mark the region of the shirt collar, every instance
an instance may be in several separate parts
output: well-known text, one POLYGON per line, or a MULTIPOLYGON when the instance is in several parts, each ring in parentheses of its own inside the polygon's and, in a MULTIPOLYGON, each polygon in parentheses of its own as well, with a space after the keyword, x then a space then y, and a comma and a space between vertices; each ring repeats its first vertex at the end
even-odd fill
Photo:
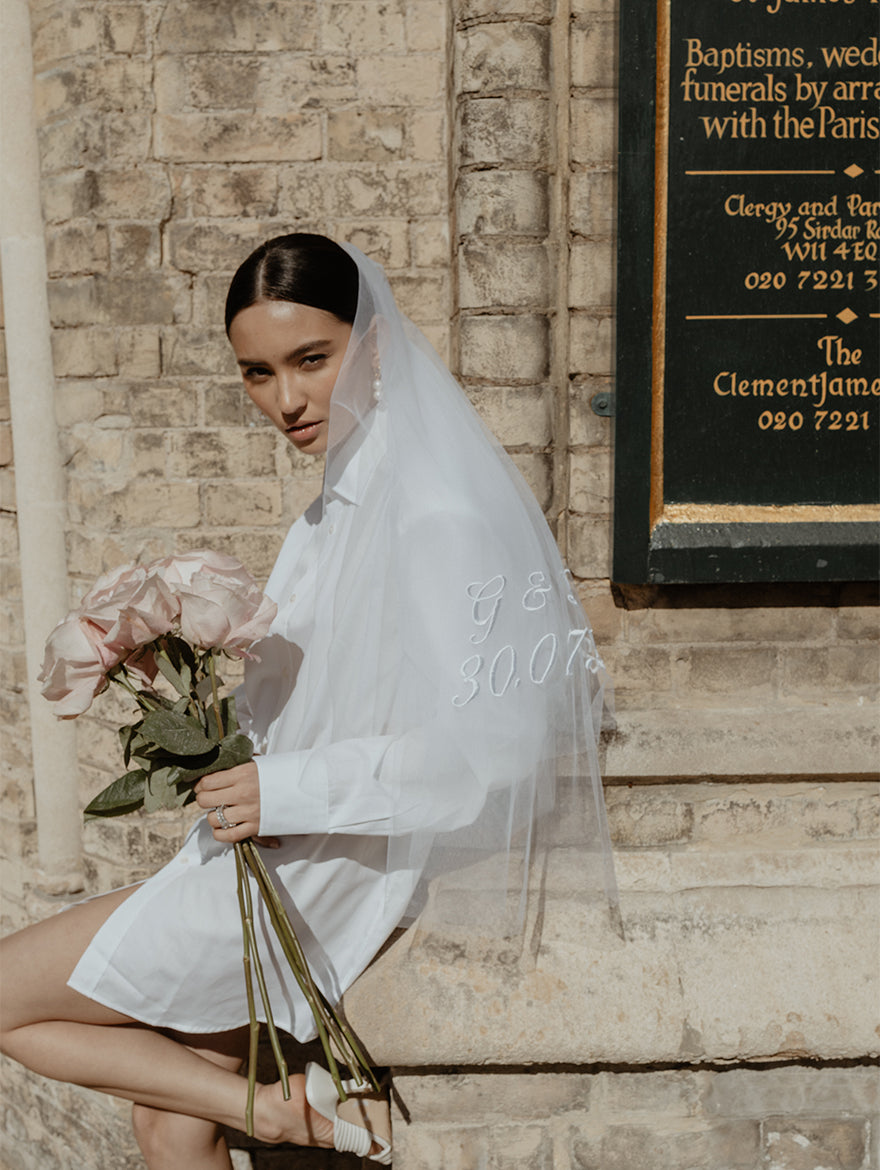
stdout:
POLYGON ((342 464, 342 470, 333 484, 328 484, 325 477, 325 496, 357 505, 361 503, 367 486, 385 453, 387 445, 387 421, 383 410, 374 408, 366 425, 356 429, 352 435, 346 438, 332 457, 333 464, 342 464))

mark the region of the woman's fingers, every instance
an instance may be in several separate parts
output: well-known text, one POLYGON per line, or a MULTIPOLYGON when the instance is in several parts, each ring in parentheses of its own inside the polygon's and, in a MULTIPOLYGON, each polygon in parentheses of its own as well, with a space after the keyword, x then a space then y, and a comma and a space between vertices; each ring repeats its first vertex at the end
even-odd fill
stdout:
POLYGON ((255 765, 251 761, 233 768, 201 777, 195 787, 196 800, 201 808, 208 810, 208 822, 211 826, 216 840, 226 843, 233 843, 253 836, 259 832, 260 810, 258 773, 255 765), (226 827, 217 812, 217 808, 222 808, 226 827))

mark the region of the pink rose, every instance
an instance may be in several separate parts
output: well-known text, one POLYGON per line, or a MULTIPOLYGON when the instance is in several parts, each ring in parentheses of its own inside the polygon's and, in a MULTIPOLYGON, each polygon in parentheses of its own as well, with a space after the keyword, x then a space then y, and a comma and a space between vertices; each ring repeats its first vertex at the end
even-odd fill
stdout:
POLYGON ((169 632, 178 620, 178 605, 171 591, 161 577, 153 571, 153 566, 127 566, 99 578, 92 590, 83 598, 78 611, 82 621, 99 633, 104 661, 110 666, 125 656, 125 652, 133 650, 169 632))
POLYGON ((179 605, 179 622, 182 638, 202 648, 219 648, 236 657, 249 657, 248 650, 252 643, 266 635, 277 610, 275 603, 265 596, 250 573, 234 558, 208 550, 200 551, 156 562, 152 567, 166 582, 179 605))
POLYGON ((95 643, 74 612, 56 626, 48 638, 39 680, 43 682, 42 693, 50 701, 56 704, 55 712, 59 717, 72 718, 87 710, 95 696, 107 687, 106 666, 95 643))

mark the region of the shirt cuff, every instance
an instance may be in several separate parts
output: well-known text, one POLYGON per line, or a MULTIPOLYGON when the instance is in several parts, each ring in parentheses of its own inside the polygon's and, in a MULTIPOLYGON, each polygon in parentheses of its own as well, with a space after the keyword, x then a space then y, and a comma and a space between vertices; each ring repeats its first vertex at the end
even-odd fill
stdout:
POLYGON ((295 751, 254 757, 258 772, 260 791, 260 835, 297 835, 329 832, 329 789, 327 768, 318 755, 311 751, 295 751))

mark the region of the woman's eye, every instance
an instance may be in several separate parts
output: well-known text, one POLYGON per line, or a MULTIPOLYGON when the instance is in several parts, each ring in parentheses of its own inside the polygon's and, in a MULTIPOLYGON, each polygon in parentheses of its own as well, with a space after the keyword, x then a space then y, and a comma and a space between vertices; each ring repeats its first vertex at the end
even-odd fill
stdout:
POLYGON ((326 359, 327 355, 323 353, 307 354, 302 360, 302 364, 306 366, 314 366, 319 364, 326 359))
POLYGON ((247 367, 244 371, 244 377, 248 380, 256 380, 270 376, 270 371, 264 367, 252 366, 254 367, 247 367))

